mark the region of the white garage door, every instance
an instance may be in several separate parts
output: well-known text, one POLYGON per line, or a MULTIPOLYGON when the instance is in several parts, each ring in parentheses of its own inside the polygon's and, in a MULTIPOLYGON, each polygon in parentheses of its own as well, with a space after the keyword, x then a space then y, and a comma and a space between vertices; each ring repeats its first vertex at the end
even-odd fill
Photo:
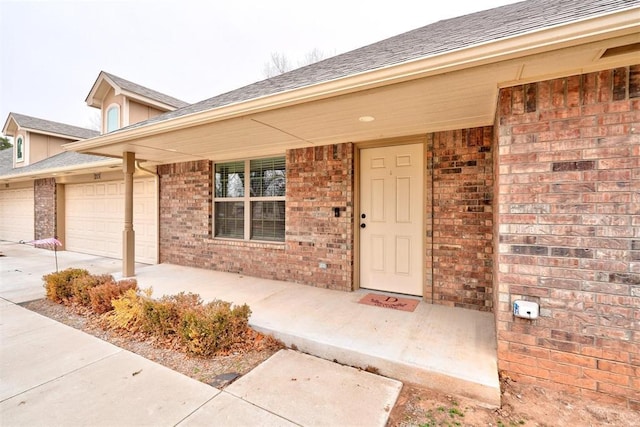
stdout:
POLYGON ((32 186, 31 188, 13 189, 4 189, 0 190, 0 240, 17 242, 22 240, 29 241, 34 239, 34 190, 32 186))
MULTIPOLYGON (((124 226, 124 180, 92 183, 65 185, 65 208, 66 250, 122 259, 122 234, 124 226)), ((135 256, 137 262, 157 264, 158 231, 157 218, 157 189, 155 177, 134 180, 134 206, 135 256)))

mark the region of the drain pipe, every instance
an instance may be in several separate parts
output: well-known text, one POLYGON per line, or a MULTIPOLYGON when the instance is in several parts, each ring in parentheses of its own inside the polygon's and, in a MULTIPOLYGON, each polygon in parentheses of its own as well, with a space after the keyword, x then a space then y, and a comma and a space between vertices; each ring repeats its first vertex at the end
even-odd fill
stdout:
POLYGON ((435 248, 434 241, 435 229, 434 231, 435 224, 434 215, 435 199, 434 194, 435 186, 434 182, 435 178, 435 172, 434 167, 435 163, 434 159, 435 155, 435 151, 433 142, 432 140, 431 147, 430 165, 431 181, 431 248, 431 303, 435 305, 435 284, 436 286, 434 275, 435 270, 434 261, 435 258, 434 253, 435 248))
POLYGON ((135 168, 142 171, 154 176, 155 176, 156 178, 160 176, 155 172, 149 169, 142 167, 139 160, 136 160, 135 163, 135 168))

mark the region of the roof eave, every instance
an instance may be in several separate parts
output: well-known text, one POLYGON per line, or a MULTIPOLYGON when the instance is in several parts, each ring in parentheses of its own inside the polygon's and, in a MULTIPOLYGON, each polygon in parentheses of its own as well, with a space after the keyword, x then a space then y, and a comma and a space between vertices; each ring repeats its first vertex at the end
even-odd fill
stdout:
MULTIPOLYGON (((13 116, 13 113, 9 113, 2 130, 3 135, 8 135, 8 133, 7 132, 11 121, 13 121, 15 123, 16 127, 19 127, 17 122, 13 116)), ((10 135, 13 136, 15 135, 10 135)))
MULTIPOLYGON (((101 108, 101 102, 95 99, 96 94, 103 82, 103 81, 107 79, 106 73, 103 71, 101 71, 96 79, 85 100, 85 102, 88 106, 96 108, 101 108)), ((108 84, 115 85, 115 83, 109 79, 108 84)))
POLYGON ((63 173, 76 173, 81 172, 86 169, 91 169, 107 167, 121 164, 120 159, 110 159, 101 161, 89 163, 85 163, 69 166, 64 166, 53 168, 49 168, 36 171, 26 172, 0 176, 0 182, 9 182, 43 178, 44 177, 49 178, 55 175, 63 173))
POLYGON ((72 135, 68 135, 47 131, 34 128, 30 128, 21 126, 19 128, 29 132, 50 136, 71 140, 74 142, 86 140, 87 138, 80 137, 72 135))
MULTIPOLYGON (((3 135, 8 135, 7 130, 11 121, 13 121, 18 129, 21 129, 25 131, 45 135, 71 140, 74 142, 84 140, 88 138, 81 137, 74 135, 70 135, 53 132, 42 130, 40 129, 21 126, 14 117, 10 114, 6 121, 2 131, 3 135)), ((14 134, 9 136, 15 136, 14 134)))
POLYGON ((121 94, 131 99, 136 101, 159 109, 165 111, 173 111, 177 109, 177 107, 156 100, 124 89, 121 89, 115 93, 121 94))
POLYGON ((171 119, 78 142, 67 144, 62 148, 69 151, 86 152, 110 145, 211 122, 219 121, 268 110, 349 93, 395 83, 442 74, 557 49, 598 39, 605 34, 610 36, 628 34, 640 30, 640 22, 637 18, 639 7, 628 9, 542 29, 490 42, 475 45, 429 57, 421 58, 337 79, 198 112, 171 119))

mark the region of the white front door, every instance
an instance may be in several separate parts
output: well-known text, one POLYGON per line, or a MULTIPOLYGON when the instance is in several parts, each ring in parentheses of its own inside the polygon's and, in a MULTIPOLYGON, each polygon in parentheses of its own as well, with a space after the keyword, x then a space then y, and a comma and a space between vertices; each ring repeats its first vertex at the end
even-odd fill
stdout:
POLYGON ((424 263, 423 238, 423 144, 411 144, 374 148, 361 149, 360 156, 360 287, 365 288, 414 295, 423 295, 423 267, 424 263))

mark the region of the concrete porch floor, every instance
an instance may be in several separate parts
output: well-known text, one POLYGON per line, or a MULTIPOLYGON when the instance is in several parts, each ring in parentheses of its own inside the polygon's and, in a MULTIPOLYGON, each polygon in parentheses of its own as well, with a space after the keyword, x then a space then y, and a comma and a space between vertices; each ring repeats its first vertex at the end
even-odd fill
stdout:
MULTIPOLYGON (((497 365, 495 327, 493 314, 420 303, 413 313, 359 304, 359 300, 369 291, 345 292, 329 290, 291 283, 167 264, 154 265, 137 265, 136 272, 140 288, 152 288, 154 297, 181 292, 199 293, 204 300, 220 299, 239 304, 247 303, 252 311, 250 322, 255 329, 273 335, 288 345, 306 353, 343 364, 363 368, 373 368, 381 375, 451 394, 469 397, 492 407, 500 406, 500 392, 497 365)), ((43 287, 20 288, 20 272, 31 277, 55 271, 54 253, 21 245, 2 244, 0 250, 21 259, 22 266, 11 272, 2 271, 2 296, 16 303, 44 297, 43 287), (51 263, 42 263, 43 257, 51 258, 51 263)), ((93 273, 112 273, 118 279, 121 261, 70 252, 58 252, 59 268, 82 267, 93 273)))

